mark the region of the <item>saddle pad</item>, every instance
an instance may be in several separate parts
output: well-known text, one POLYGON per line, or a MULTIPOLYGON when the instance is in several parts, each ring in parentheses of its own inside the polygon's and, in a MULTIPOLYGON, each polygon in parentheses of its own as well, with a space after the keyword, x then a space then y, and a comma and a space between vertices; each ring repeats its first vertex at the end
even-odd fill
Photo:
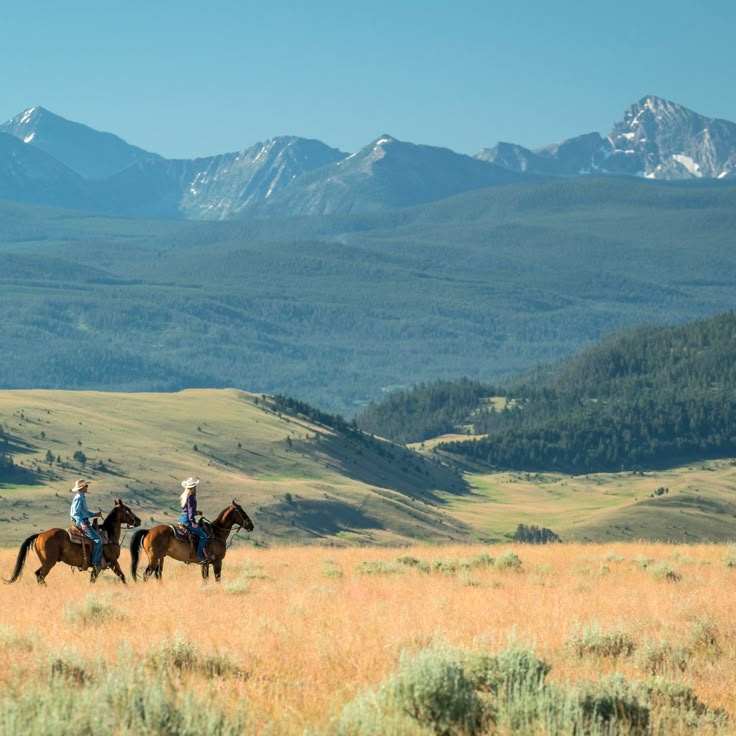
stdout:
POLYGON ((184 526, 180 524, 172 524, 170 526, 177 540, 185 542, 189 541, 191 535, 188 529, 184 526))
MULTIPOLYGON (((92 540, 85 535, 81 529, 74 525, 68 527, 67 532, 71 542, 80 545, 84 543, 92 544, 92 540)), ((98 533, 102 539, 104 544, 110 544, 104 531, 97 529, 98 533)))

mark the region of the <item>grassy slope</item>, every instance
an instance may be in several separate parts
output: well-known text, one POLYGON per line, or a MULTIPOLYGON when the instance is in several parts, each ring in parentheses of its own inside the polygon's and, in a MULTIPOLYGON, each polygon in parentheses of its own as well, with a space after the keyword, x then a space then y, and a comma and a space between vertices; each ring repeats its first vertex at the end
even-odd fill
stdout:
POLYGON ((118 496, 130 503, 147 526, 174 520, 180 479, 195 473, 202 478, 200 504, 211 518, 235 496, 251 514, 257 528, 249 538, 257 543, 402 544, 415 540, 439 543, 474 540, 503 541, 522 523, 550 527, 566 540, 603 541, 642 539, 684 541, 733 539, 736 522, 736 466, 727 460, 643 475, 627 473, 572 477, 518 473, 481 474, 467 471, 465 485, 453 474, 389 445, 363 444, 302 420, 275 415, 256 395, 234 390, 190 390, 174 394, 123 394, 37 390, 0 392, 0 422, 7 433, 30 446, 26 454, 15 453, 16 464, 43 469, 42 483, 30 486, 0 486, 0 531, 3 545, 14 545, 33 531, 67 524, 72 480, 82 475, 93 479, 90 508, 107 511, 118 496), (80 448, 88 458, 84 469, 71 458, 80 448), (67 467, 46 464, 47 451, 60 458, 67 467), (659 486, 670 489, 664 496, 649 497, 659 486), (94 469, 101 460, 108 469, 104 472, 94 469))
POLYGON ((387 444, 381 452, 295 418, 278 417, 253 395, 235 390, 189 390, 174 394, 128 394, 34 390, 0 392, 0 421, 6 433, 25 442, 31 448, 24 454, 14 453, 16 465, 42 469, 42 484, 27 486, 0 486, 0 527, 4 544, 14 544, 32 532, 67 524, 71 485, 76 477, 91 477, 90 507, 108 512, 114 498, 123 497, 147 525, 171 522, 176 516, 180 480, 193 474, 201 477, 200 506, 211 519, 235 497, 251 514, 257 529, 250 537, 257 542, 329 542, 401 543, 414 538, 445 541, 469 539, 468 530, 445 514, 435 496, 436 488, 461 492, 464 486, 455 474, 387 444), (78 449, 87 456, 85 468, 72 459, 78 449), (48 451, 63 462, 50 465, 45 460, 48 451), (101 461, 107 470, 96 469, 101 461))
POLYGON ((736 537, 736 464, 729 459, 655 472, 595 474, 580 476, 523 473, 469 474, 472 493, 450 500, 449 511, 457 518, 473 525, 481 535, 502 539, 520 523, 551 528, 567 541, 590 541, 641 540, 687 542, 704 541, 728 541, 736 537), (660 486, 670 490, 665 495, 652 496, 660 486))

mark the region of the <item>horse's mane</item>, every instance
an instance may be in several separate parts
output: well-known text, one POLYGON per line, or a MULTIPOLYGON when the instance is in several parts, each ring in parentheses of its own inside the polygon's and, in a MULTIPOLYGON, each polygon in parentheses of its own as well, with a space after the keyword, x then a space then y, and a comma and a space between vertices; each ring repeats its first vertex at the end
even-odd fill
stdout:
POLYGON ((219 512, 218 514, 215 518, 211 523, 215 525, 221 524, 225 517, 230 507, 228 507, 219 512))
POLYGON ((117 504, 113 509, 105 518, 101 525, 101 529, 103 529, 108 535, 109 538, 114 528, 113 524, 116 513, 118 506, 117 508, 117 504))
POLYGON ((120 503, 116 502, 114 507, 105 518, 100 527, 107 533, 109 538, 110 538, 114 529, 114 521, 121 513, 124 506, 120 503))

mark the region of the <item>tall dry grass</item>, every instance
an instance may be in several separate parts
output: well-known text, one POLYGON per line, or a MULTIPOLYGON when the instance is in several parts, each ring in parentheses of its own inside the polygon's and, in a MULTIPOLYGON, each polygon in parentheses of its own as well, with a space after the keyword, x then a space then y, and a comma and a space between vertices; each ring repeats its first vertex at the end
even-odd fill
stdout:
MULTIPOLYGON (((202 583, 197 568, 167 560, 163 581, 122 585, 108 572, 92 587, 87 575, 60 564, 49 574, 47 587, 37 586, 33 573, 38 561, 31 552, 21 581, 0 587, 0 691, 19 683, 44 682, 53 666, 72 671, 70 688, 86 688, 84 674, 74 677, 74 667, 90 669, 94 661, 149 663, 161 659, 183 693, 197 692, 224 709, 245 708, 254 733, 302 734, 306 731, 328 733, 346 704, 396 671, 402 652, 418 652, 437 642, 468 649, 484 644, 492 650, 503 650, 511 640, 533 647, 552 667, 548 679, 560 684, 585 683, 617 671, 632 681, 658 674, 691 687, 702 702, 736 716, 736 554, 727 546, 674 546, 638 544, 488 547, 336 548, 291 548, 231 551, 225 561, 222 584, 202 583)), ((7 578, 15 560, 15 550, 1 550, 0 571, 7 578)), ((156 667, 146 670, 150 679, 160 677, 156 667)))

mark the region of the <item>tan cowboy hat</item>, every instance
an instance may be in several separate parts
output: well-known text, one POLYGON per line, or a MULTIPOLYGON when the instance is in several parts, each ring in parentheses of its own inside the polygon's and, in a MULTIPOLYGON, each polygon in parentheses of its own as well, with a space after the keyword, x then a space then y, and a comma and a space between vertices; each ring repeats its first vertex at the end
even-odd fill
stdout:
POLYGON ((193 477, 189 477, 189 478, 181 482, 181 486, 186 489, 195 488, 200 482, 199 478, 193 477))
POLYGON ((73 492, 77 492, 82 489, 88 486, 89 485, 88 481, 87 481, 83 479, 78 479, 75 483, 71 490, 73 492))

